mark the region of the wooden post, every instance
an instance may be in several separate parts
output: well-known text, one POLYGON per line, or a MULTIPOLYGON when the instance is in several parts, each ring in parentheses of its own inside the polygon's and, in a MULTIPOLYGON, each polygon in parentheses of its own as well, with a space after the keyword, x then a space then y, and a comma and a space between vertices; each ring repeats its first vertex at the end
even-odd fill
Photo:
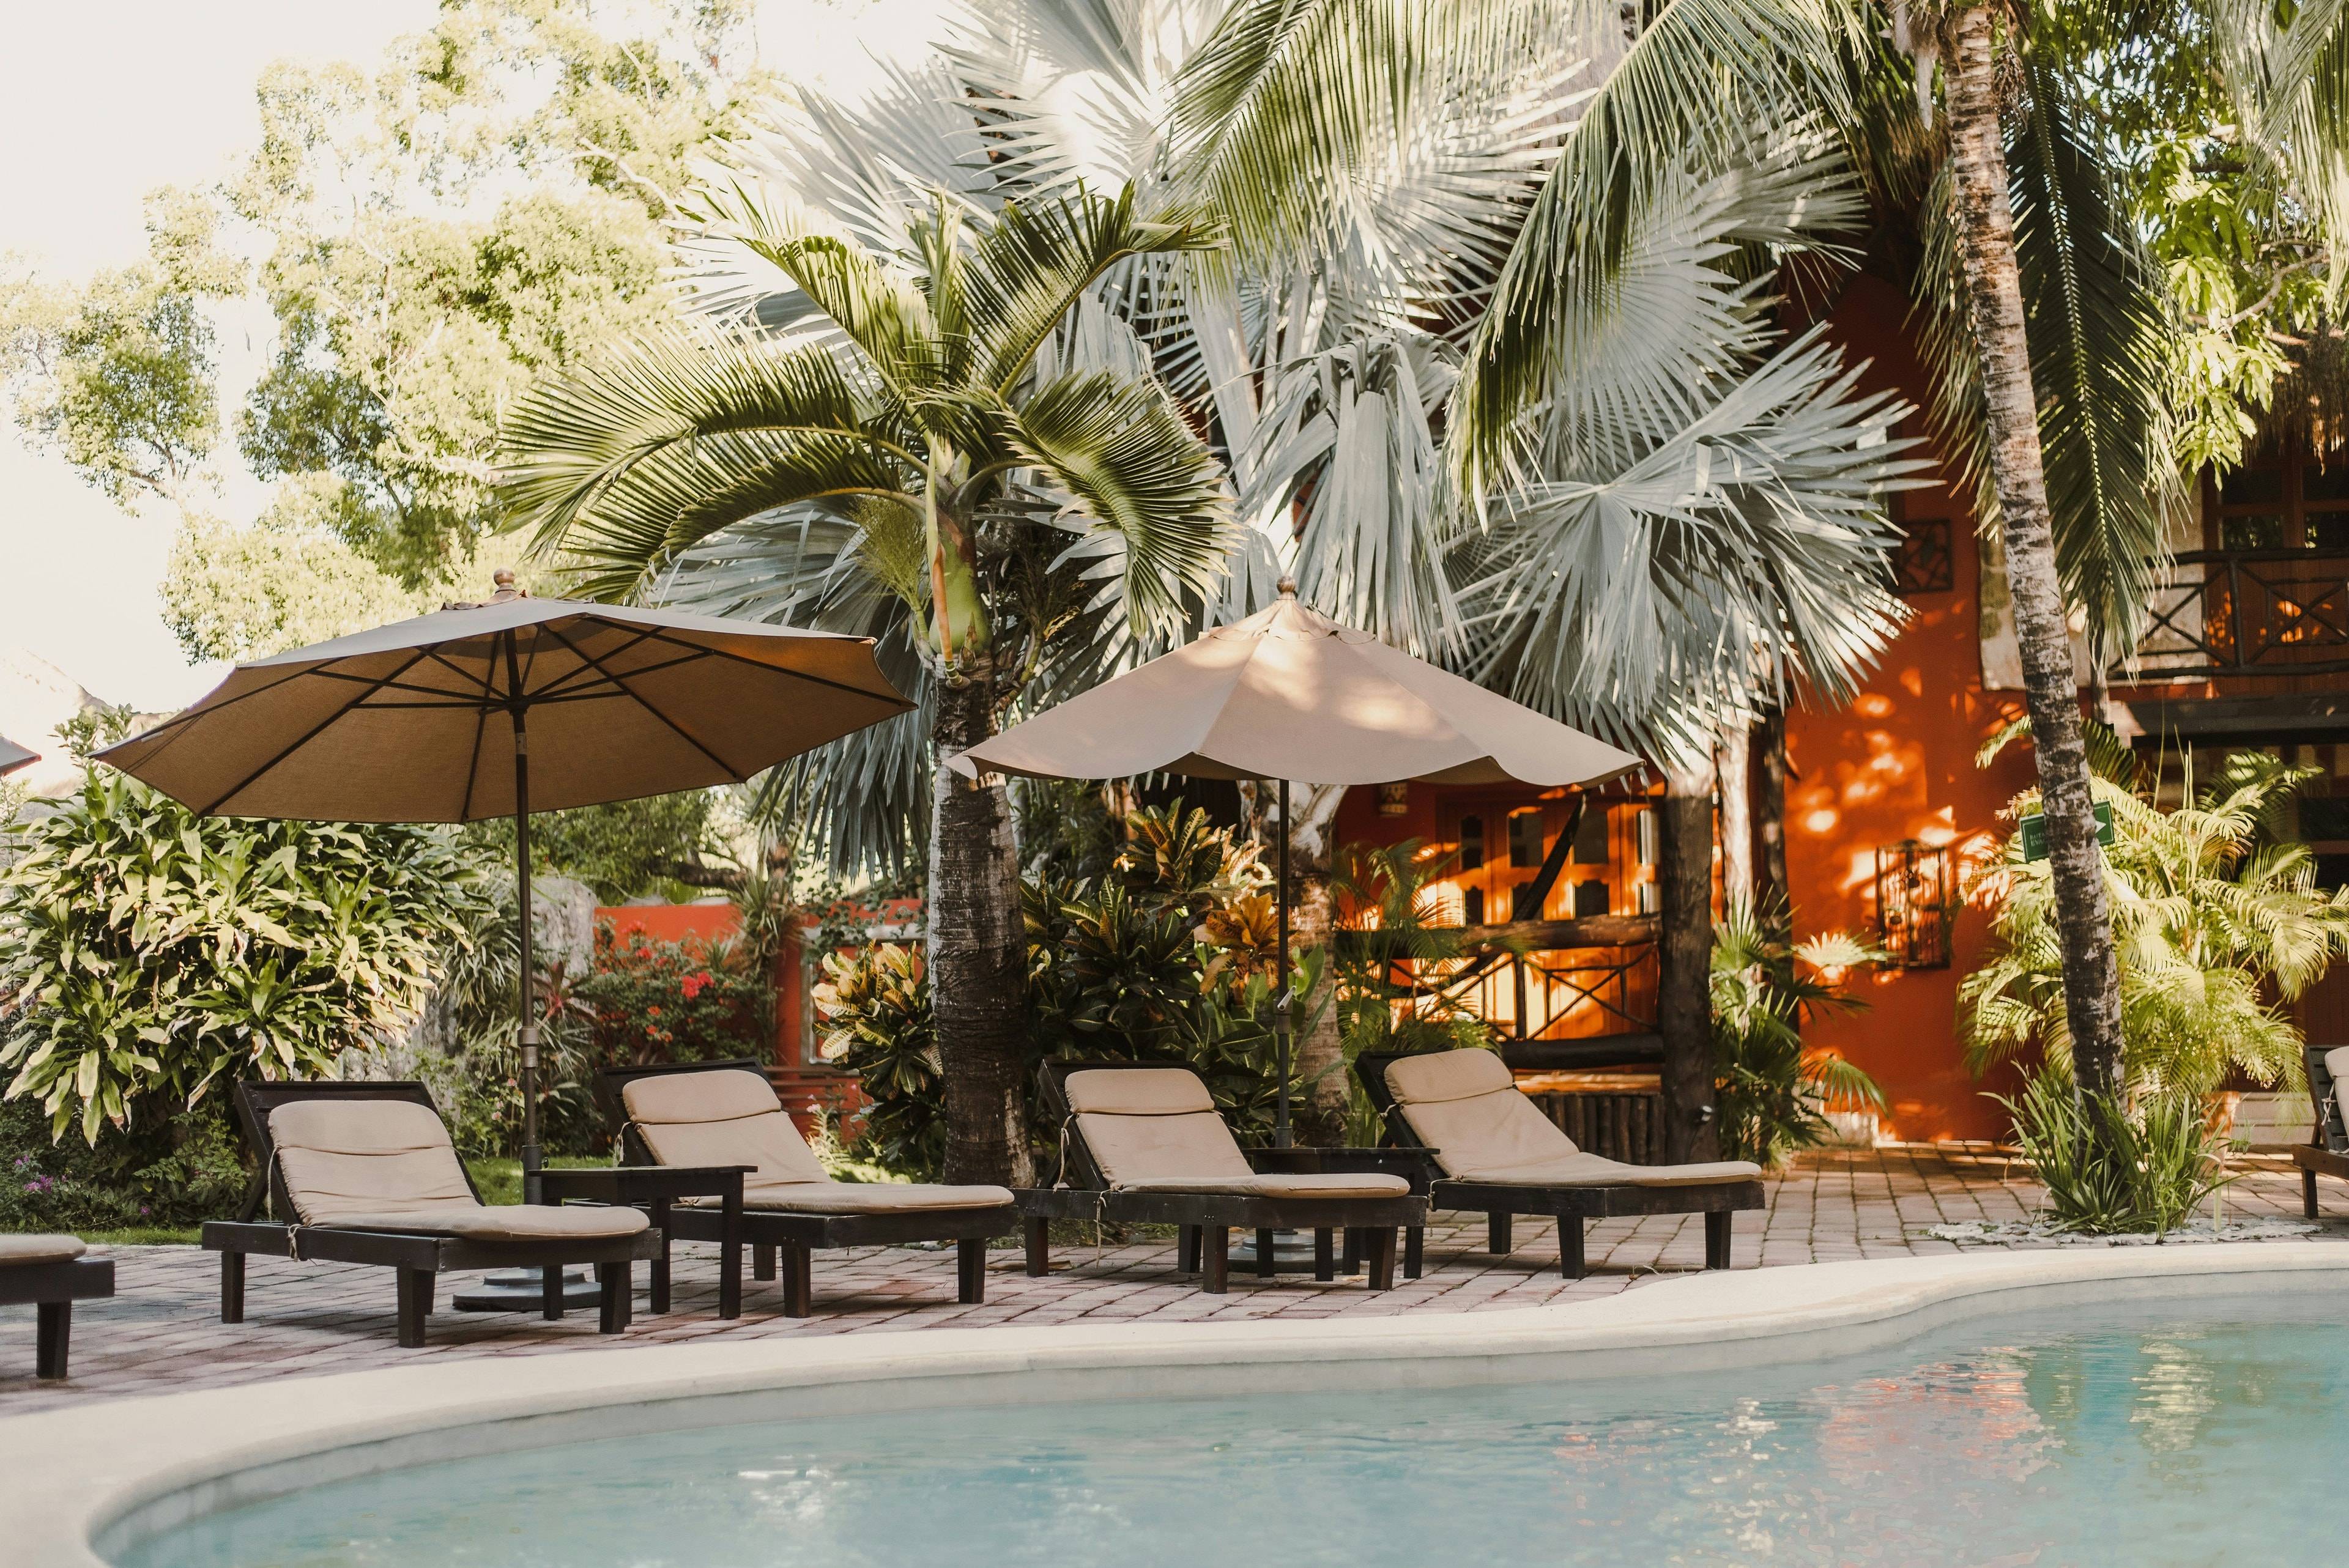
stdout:
POLYGON ((1659 947, 1659 1031, 1665 1046, 1661 1077, 1665 1163, 1702 1163, 1718 1158, 1709 989, 1713 922, 1713 779, 1709 758, 1678 765, 1667 772, 1667 795, 1659 807, 1661 930, 1659 947))

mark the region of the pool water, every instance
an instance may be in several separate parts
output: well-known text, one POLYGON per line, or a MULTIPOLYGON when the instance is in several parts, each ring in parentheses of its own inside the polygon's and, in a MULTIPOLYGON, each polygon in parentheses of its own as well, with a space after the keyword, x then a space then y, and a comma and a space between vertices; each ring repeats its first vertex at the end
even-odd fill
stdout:
POLYGON ((401 1568, 488 1563, 574 1568, 902 1568, 964 1563, 1185 1568, 1235 1560, 1280 1564, 1947 1564, 1980 1568, 2348 1562, 2349 1303, 2286 1296, 2202 1299, 2167 1309, 2104 1305, 1975 1319, 1868 1356, 1730 1373, 1444 1390, 1024 1407, 711 1429, 426 1467, 309 1491, 200 1521, 119 1557, 123 1568, 401 1568))

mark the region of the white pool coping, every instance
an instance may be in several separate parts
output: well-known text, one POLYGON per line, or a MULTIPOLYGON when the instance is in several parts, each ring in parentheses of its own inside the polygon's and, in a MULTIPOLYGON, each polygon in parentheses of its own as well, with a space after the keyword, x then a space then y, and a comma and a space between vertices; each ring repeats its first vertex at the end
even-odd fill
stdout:
POLYGON ((953 1406, 1387 1387, 1434 1387, 1710 1370, 1840 1355, 1902 1340, 1958 1317, 2077 1300, 2168 1299, 2259 1291, 2341 1291, 2349 1285, 2349 1245, 2271 1242, 2242 1246, 2049 1251, 1826 1264, 1693 1274, 1600 1299, 1531 1308, 1288 1322, 1100 1324, 916 1330, 456 1360, 86 1405, 0 1420, 0 1535, 9 1561, 51 1568, 102 1568, 107 1554, 202 1514, 327 1481, 496 1450, 731 1423, 953 1406))

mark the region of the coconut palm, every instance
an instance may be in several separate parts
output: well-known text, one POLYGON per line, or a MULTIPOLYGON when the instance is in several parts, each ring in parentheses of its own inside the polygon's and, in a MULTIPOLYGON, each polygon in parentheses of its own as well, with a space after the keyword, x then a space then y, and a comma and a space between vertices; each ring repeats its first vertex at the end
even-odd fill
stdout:
MULTIPOLYGON (((1772 270, 1789 256, 1826 256, 1864 211, 1860 176, 1816 118, 1790 111, 1782 72, 1791 30, 1826 36, 1825 12, 1680 0, 1632 38, 1611 2, 1533 7, 1495 0, 977 0, 939 57, 854 109, 805 91, 740 148, 688 251, 701 305, 754 343, 827 346, 839 325, 805 280, 756 245, 745 211, 761 201, 820 211, 872 256, 927 257, 924 214, 952 210, 982 236, 1003 217, 1131 191, 1135 211, 1214 212, 1231 245, 1134 244, 1064 300, 1038 351, 1053 374, 1155 378, 1222 454, 1236 523, 1216 579, 1136 560, 1125 531, 1086 527, 1061 554, 995 552, 999 531, 980 528, 972 577, 1005 627, 993 699, 1036 707, 1173 636, 1252 613, 1288 573, 1315 606, 1495 684, 1547 712, 1661 753, 1702 746, 1721 717, 1805 687, 1838 697, 1900 621, 1884 580, 1883 492, 1912 467, 1885 435, 1902 406, 1856 392, 1854 372, 1815 334, 1788 339, 1774 315, 1772 270), (1630 111, 1665 96, 1720 122, 1678 141, 1629 192, 1575 188, 1616 214, 1610 261, 1553 256, 1576 312, 1498 424, 1506 458, 1464 469, 1447 435, 1494 407, 1464 402, 1461 369, 1495 327, 1487 306, 1538 235, 1525 222, 1630 111), (1183 620, 1117 613, 1126 601, 1182 608, 1183 620)), ((716 491, 767 510, 694 508, 693 525, 585 529, 594 502, 542 535, 593 553, 606 591, 885 632, 938 592, 903 501, 854 489, 789 495, 727 482, 716 491)), ((791 779, 797 799, 826 808, 835 854, 856 858, 919 841, 935 743, 977 736, 933 719, 852 737, 791 779)), ((1008 1016, 986 963, 937 992, 953 1097, 968 1070, 983 1090, 952 1114, 1001 1128, 1003 1068, 956 1058, 953 1008, 1008 1016)), ((1032 533, 1050 525, 1063 484, 1041 470, 998 475, 999 499, 1032 533)), ((1687 1052, 1704 1073, 1704 901, 1694 899, 1687 1052)), ((998 931, 969 913, 933 924, 933 963, 998 931)), ((1335 790, 1280 825, 1301 848, 1326 847, 1335 790)), ((1334 1031, 1299 1043, 1299 1069, 1341 1092, 1334 1031)), ((902 644, 891 673, 938 706, 944 643, 928 669, 902 644)), ((966 892, 934 838, 932 890, 942 912, 966 892)), ((1702 1137, 1702 1085, 1688 1093, 1688 1140, 1702 1137)), ((713 480, 736 458, 706 444, 713 480)))
MULTIPOLYGON (((1137 218, 1131 193, 1008 202, 980 222, 947 194, 898 213, 905 249, 878 253, 839 222, 778 190, 718 182, 699 192, 705 225, 790 279, 805 314, 789 335, 678 332, 534 389, 510 422, 506 496, 514 514, 582 571, 587 593, 626 598, 685 553, 755 518, 758 539, 795 536, 794 569, 762 578, 755 593, 827 624, 873 632, 901 667, 919 665, 924 734, 890 737, 899 756, 949 755, 978 741, 1072 623, 1147 635, 1210 589, 1227 546, 1218 464, 1148 375, 1083 364, 1062 330, 1073 306, 1123 257, 1199 249, 1211 236, 1199 223, 1137 218)), ((960 1107, 946 1158, 957 1175, 1025 1179, 1019 1000, 1023 948, 1010 820, 1001 789, 977 788, 938 769, 930 818, 930 967, 940 1054, 960 1107)))

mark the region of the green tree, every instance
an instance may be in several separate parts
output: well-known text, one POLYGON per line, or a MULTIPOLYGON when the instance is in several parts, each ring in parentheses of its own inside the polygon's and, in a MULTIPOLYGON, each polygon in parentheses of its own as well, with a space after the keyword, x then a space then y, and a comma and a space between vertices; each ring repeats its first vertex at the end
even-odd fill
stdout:
POLYGON ((322 1076, 344 1050, 402 1037, 484 903, 472 864, 435 830, 203 818, 129 777, 96 768, 59 810, 14 830, 12 862, 0 877, 0 993, 10 997, 0 1065, 14 1071, 5 1097, 38 1096, 57 1135, 75 1123, 93 1144, 103 1123, 126 1126, 144 1099, 178 1109, 223 1080, 322 1076))
POLYGON ((880 635, 934 674, 918 721, 938 759, 931 815, 928 970, 952 1115, 947 1167, 955 1180, 1022 1180, 1027 1167, 1017 862, 1005 788, 960 779, 942 760, 994 733, 999 714, 1066 644, 1161 633, 1221 562, 1227 513, 1213 457, 1148 377, 1086 364, 1065 346, 1061 324, 1103 274, 1130 257, 1201 248, 1211 233, 1195 222, 1139 219, 1131 194, 1012 205, 984 218, 945 198, 899 215, 912 246, 896 255, 868 249, 832 216, 778 192, 718 185, 700 193, 704 219, 792 282, 822 321, 811 341, 674 335, 644 342, 575 376, 541 382, 511 419, 508 501, 541 545, 585 564, 587 592, 614 598, 641 593, 682 556, 728 530, 780 512, 805 543, 799 580, 754 585, 769 603, 880 635), (1072 555, 1109 591, 1090 609, 1072 555))

